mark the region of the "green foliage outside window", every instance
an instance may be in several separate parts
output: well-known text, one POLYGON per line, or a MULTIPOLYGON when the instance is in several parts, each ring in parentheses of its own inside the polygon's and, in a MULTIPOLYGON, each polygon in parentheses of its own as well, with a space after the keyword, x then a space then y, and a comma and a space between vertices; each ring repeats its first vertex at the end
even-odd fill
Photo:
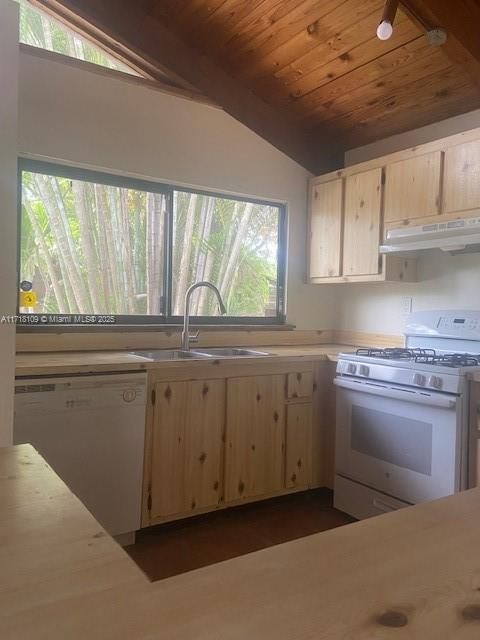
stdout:
MULTIPOLYGON (((120 186, 33 171, 22 171, 20 280, 32 281, 38 304, 27 312, 58 314, 108 314, 130 316, 166 316, 183 316, 185 290, 193 283, 204 280, 214 283, 220 291, 231 317, 276 317, 280 214, 280 208, 272 204, 243 201, 219 196, 175 190, 167 186, 150 191, 132 185, 120 186), (174 251, 171 260, 167 260, 170 245, 174 251)), ((192 299, 192 315, 212 317, 219 314, 217 304, 209 289, 199 289, 192 299)))
POLYGON ((77 34, 52 18, 47 14, 35 8, 24 0, 20 0, 20 42, 40 48, 52 51, 115 70, 137 75, 131 68, 106 53, 92 43, 77 34))

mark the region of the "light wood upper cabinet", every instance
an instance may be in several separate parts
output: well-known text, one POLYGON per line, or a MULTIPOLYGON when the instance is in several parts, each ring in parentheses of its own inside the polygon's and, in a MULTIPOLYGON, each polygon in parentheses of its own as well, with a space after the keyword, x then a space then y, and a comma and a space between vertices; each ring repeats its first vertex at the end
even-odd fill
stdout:
POLYGON ((151 519, 203 509, 219 504, 222 494, 222 488, 225 410, 225 380, 159 382, 154 387, 155 399, 153 418, 151 453, 151 475, 148 500, 151 519))
POLYGON ((379 247, 387 231, 397 228, 430 224, 440 221, 446 222, 462 218, 480 217, 480 128, 477 128, 337 170, 310 180, 310 250, 309 277, 310 283, 396 281, 416 281, 416 258, 390 254, 379 256, 379 247))
POLYGON ((310 276, 320 278, 337 276, 341 275, 341 253, 343 206, 343 179, 337 179, 332 181, 320 184, 311 183, 310 204, 310 276))
POLYGON ((480 209, 480 139, 449 147, 445 152, 444 187, 444 213, 449 214, 458 213, 459 217, 468 216, 468 211, 480 209))
POLYGON ((383 281, 414 281, 416 277, 415 268, 415 260, 396 256, 380 257, 379 252, 381 233, 383 228, 382 209, 383 200, 382 167, 366 171, 353 173, 329 181, 321 177, 312 179, 310 199, 310 254, 309 275, 311 283, 383 281))
POLYGON ((389 223, 400 221, 408 221, 441 214, 441 186, 442 152, 437 151, 431 153, 399 161, 386 165, 385 171, 384 222, 389 223))
POLYGON ((284 485, 285 409, 285 375, 269 375, 231 378, 227 382, 227 414, 226 437, 225 482, 225 501, 229 502, 278 492, 284 485))
POLYGON ((343 255, 343 272, 345 276, 372 275, 380 273, 379 256, 379 250, 381 219, 382 181, 382 169, 378 168, 369 171, 347 176, 345 190, 345 207, 343 255))

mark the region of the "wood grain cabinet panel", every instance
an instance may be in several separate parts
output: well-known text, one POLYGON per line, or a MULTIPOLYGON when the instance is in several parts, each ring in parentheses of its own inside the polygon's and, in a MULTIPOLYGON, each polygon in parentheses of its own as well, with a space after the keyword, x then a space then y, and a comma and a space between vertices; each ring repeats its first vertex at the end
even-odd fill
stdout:
POLYGON ((392 163, 387 165, 385 171, 385 195, 384 218, 385 223, 407 221, 441 214, 441 186, 442 152, 438 151, 392 163))
POLYGON ((314 391, 312 405, 312 487, 328 487, 333 489, 334 485, 335 432, 336 414, 336 389, 333 383, 336 370, 336 362, 317 362, 314 367, 314 391))
POLYGON ((308 488, 311 482, 312 454, 312 404, 308 402, 304 403, 297 403, 288 405, 287 410, 286 435, 286 447, 285 480, 287 488, 308 488))
POLYGON ((155 402, 152 434, 150 504, 150 518, 153 519, 206 508, 220 503, 222 494, 225 412, 225 380, 193 381, 160 382, 155 385, 155 402))
POLYGON ((287 379, 287 397, 290 399, 311 397, 313 392, 313 370, 308 371, 301 371, 288 374, 287 379))
POLYGON ((470 488, 480 486, 480 382, 470 382, 470 434, 469 457, 469 475, 468 482, 470 488))
POLYGON ((444 183, 444 213, 449 214, 466 212, 480 208, 480 139, 447 148, 445 152, 444 183))
POLYGON ((227 380, 227 414, 226 437, 225 486, 225 502, 247 499, 256 496, 272 494, 282 489, 284 485, 285 410, 285 375, 270 375, 233 378, 227 380))
POLYGON ((343 272, 345 276, 364 275, 372 275, 380 273, 379 247, 381 216, 382 168, 378 168, 352 175, 346 177, 344 227, 343 262, 343 272))
POLYGON ((338 179, 325 183, 311 185, 310 200, 310 264, 309 273, 310 277, 332 277, 341 275, 341 271, 343 200, 343 179, 338 179))

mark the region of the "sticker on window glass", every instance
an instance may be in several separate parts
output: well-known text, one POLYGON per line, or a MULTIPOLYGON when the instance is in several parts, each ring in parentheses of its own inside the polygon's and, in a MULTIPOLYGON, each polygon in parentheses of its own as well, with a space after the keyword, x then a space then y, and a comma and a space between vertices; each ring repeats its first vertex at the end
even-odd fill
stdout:
POLYGON ((37 297, 35 291, 30 291, 26 292, 22 291, 20 293, 19 307, 34 307, 37 303, 37 297))

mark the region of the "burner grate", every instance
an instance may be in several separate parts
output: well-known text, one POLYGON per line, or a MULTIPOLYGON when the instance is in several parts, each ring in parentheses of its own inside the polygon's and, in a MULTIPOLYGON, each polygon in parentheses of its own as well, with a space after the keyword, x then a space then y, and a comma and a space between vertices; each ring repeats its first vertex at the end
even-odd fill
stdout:
POLYGON ((453 353, 449 354, 420 355, 415 358, 415 362, 436 365, 451 367, 479 366, 480 362, 480 357, 465 353, 453 353))
POLYGON ((454 368, 470 366, 480 366, 480 355, 474 355, 467 353, 438 353, 433 349, 411 348, 413 349, 401 348, 360 348, 356 350, 356 355, 366 357, 377 358, 387 360, 408 360, 416 363, 436 365, 454 368))
POLYGON ((367 357, 372 357, 390 360, 415 360, 418 358, 431 358, 436 357, 436 352, 432 349, 427 349, 415 348, 411 349, 403 348, 386 348, 382 349, 376 348, 360 348, 356 350, 356 355, 367 357))

